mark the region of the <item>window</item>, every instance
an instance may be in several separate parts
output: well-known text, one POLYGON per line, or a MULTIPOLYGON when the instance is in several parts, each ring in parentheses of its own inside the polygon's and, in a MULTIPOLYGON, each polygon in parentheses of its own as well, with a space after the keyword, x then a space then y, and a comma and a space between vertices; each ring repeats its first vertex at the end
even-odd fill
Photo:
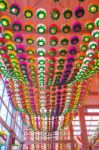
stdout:
POLYGON ((6 121, 7 111, 7 110, 3 103, 2 104, 0 112, 0 117, 5 121, 6 121))
POLYGON ((10 127, 11 125, 11 117, 10 113, 8 113, 7 118, 7 123, 10 127))

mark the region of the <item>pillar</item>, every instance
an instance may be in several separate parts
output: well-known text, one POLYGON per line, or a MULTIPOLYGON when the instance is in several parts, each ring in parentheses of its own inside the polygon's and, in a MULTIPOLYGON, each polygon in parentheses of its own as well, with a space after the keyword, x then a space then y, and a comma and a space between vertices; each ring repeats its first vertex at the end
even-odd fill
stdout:
POLYGON ((80 122, 81 134, 82 140, 83 150, 90 150, 88 141, 88 137, 87 132, 86 125, 84 112, 84 108, 82 107, 80 107, 79 110, 79 118, 80 122))
POLYGON ((71 146, 71 150, 75 150, 74 141, 74 137, 73 128, 72 121, 69 127, 70 133, 71 146))
POLYGON ((6 143, 5 150, 12 150, 12 146, 13 134, 11 131, 7 137, 6 143))

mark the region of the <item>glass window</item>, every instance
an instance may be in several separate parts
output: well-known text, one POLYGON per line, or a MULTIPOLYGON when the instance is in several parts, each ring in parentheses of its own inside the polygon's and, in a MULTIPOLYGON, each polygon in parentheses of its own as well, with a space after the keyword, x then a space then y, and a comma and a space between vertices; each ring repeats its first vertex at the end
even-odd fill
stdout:
POLYGON ((0 96, 2 97, 4 86, 4 84, 2 79, 0 79, 0 96))
POLYGON ((3 103, 2 104, 0 112, 0 115, 4 121, 6 121, 7 111, 7 110, 3 103))
POLYGON ((8 113, 7 118, 7 123, 10 127, 11 125, 11 117, 10 113, 8 113))
POLYGON ((9 103, 9 96, 8 98, 6 87, 5 89, 3 97, 3 100, 6 105, 7 107, 9 103))
POLYGON ((13 109, 12 105, 9 101, 9 110, 12 114, 13 109))

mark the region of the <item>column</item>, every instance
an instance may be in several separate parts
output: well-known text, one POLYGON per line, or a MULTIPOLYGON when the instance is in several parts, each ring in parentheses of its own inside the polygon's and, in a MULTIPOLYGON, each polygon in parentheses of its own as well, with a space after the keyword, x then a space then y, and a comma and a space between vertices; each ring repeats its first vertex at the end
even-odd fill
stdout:
POLYGON ((9 133, 9 134, 7 138, 5 149, 6 150, 12 150, 12 145, 13 133, 9 133))
POLYGON ((70 131, 70 136, 71 146, 71 150, 75 150, 74 141, 74 137, 73 128, 72 121, 69 127, 70 131))
POLYGON ((82 107, 80 107, 79 110, 79 118, 80 122, 81 134, 82 140, 83 150, 90 150, 88 141, 88 137, 87 132, 86 125, 84 112, 84 108, 82 107))

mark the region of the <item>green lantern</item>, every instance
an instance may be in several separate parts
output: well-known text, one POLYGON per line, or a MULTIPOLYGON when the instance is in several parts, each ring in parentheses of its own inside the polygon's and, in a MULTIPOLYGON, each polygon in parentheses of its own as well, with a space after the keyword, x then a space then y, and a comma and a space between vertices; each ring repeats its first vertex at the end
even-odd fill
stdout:
POLYGON ((45 56, 45 49, 41 48, 39 48, 37 49, 38 53, 38 56, 45 56))
POLYGON ((28 32, 32 32, 33 30, 33 26, 31 24, 27 24, 26 26, 25 24, 25 30, 28 32))
POLYGON ((46 11, 45 10, 41 8, 42 9, 38 9, 36 13, 38 18, 40 19, 44 19, 46 16, 46 11))
POLYGON ((39 46, 43 46, 47 43, 46 42, 45 38, 41 37, 40 36, 37 40, 37 45, 39 46))
POLYGON ((89 48, 93 50, 94 49, 97 47, 97 43, 93 41, 91 42, 90 42, 88 46, 89 46, 89 48))
POLYGON ((57 37, 53 37, 55 36, 51 37, 50 42, 51 47, 52 46, 56 46, 58 44, 58 40, 57 37))
POLYGON ((92 33, 93 38, 97 38, 98 40, 99 36, 99 30, 94 30, 92 33))
POLYGON ((64 9, 63 15, 65 19, 70 19, 72 16, 72 11, 70 9, 66 9, 65 11, 64 9))
POLYGON ((41 34, 45 33, 46 29, 46 26, 43 24, 39 24, 37 27, 37 31, 40 35, 41 34))
POLYGON ((51 17, 54 21, 55 20, 59 19, 60 15, 60 14, 59 10, 55 8, 56 9, 52 9, 51 13, 51 17))
POLYGON ((8 17, 7 16, 3 16, 1 19, 1 24, 6 27, 8 27, 10 25, 10 21, 8 17))
POLYGON ((62 28, 62 32, 64 33, 68 33, 70 30, 70 26, 66 25, 63 25, 62 28))
POLYGON ((94 28, 94 23, 92 22, 88 22, 87 24, 86 22, 85 28, 86 26, 86 30, 93 30, 94 28))
POLYGON ((7 40, 11 40, 12 38, 12 32, 11 32, 7 30, 5 31, 4 32, 4 38, 7 40))
POLYGON ((24 16, 27 18, 31 18, 33 16, 33 12, 31 8, 26 8, 24 12, 24 16))
POLYGON ((3 11, 7 9, 7 4, 4 0, 0 0, 0 11, 3 11))
POLYGON ((92 50, 87 50, 86 55, 86 56, 91 57, 93 57, 94 53, 94 51, 92 50))
POLYGON ((14 50, 15 47, 13 43, 8 42, 7 44, 6 42, 6 48, 9 50, 14 50))
POLYGON ((98 5, 94 4, 93 4, 91 5, 90 5, 88 9, 90 13, 94 13, 93 14, 97 12, 99 8, 98 9, 98 5))
POLYGON ((26 39, 26 41, 28 45, 32 45, 34 42, 35 41, 31 38, 27 38, 29 39, 26 39))
POLYGON ((99 19, 98 17, 95 21, 95 24, 98 28, 99 26, 99 19))
POLYGON ((87 45, 81 45, 80 48, 80 50, 85 52, 87 49, 87 45))
POLYGON ((54 34, 53 35, 57 33, 58 32, 58 28, 56 24, 52 24, 50 27, 50 34, 54 34))
POLYGON ((83 42, 90 42, 90 36, 86 35, 84 35, 83 38, 83 42))

